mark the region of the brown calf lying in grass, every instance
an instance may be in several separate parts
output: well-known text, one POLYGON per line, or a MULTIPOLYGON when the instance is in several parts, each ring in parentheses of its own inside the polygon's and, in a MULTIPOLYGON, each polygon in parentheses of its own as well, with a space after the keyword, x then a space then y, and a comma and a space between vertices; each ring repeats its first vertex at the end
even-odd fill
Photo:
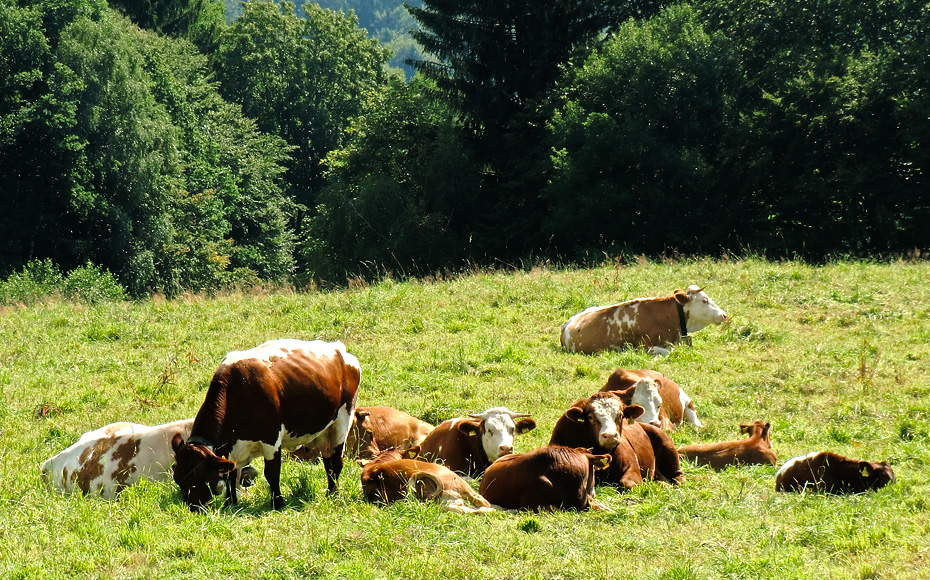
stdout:
POLYGON ((810 454, 793 458, 785 462, 776 474, 776 491, 813 491, 833 493, 862 493, 866 491, 877 489, 895 481, 893 470, 887 462, 876 463, 852 459, 828 452, 815 452, 810 454))
POLYGON ((771 448, 770 435, 770 423, 757 420, 752 423, 740 425, 740 432, 749 434, 748 438, 740 440, 682 446, 678 451, 680 457, 693 460, 700 465, 708 465, 715 470, 721 470, 731 465, 744 464, 766 464, 774 466, 777 462, 777 456, 771 448))
POLYGON ((493 511, 488 501, 476 492, 459 476, 443 465, 405 458, 406 453, 392 448, 381 453, 373 460, 364 465, 361 474, 362 490, 367 500, 373 503, 389 503, 400 500, 410 495, 421 501, 435 500, 443 509, 458 513, 481 513, 493 511), (472 506, 465 504, 466 499, 472 506))

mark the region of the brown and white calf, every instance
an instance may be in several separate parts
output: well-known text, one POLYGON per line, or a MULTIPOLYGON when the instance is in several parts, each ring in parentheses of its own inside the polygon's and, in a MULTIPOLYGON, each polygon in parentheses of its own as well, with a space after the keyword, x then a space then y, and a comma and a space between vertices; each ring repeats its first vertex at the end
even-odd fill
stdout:
POLYGON ((586 510, 590 507, 600 509, 600 505, 593 502, 594 495, 595 471, 607 469, 612 459, 609 454, 594 454, 587 450, 551 445, 527 453, 507 455, 498 459, 488 467, 482 478, 479 491, 485 499, 495 506, 507 509, 533 510, 554 509, 586 510))
MULTIPOLYGON (((697 415, 694 403, 679 385, 660 372, 648 369, 629 369, 617 368, 608 378, 601 391, 611 391, 618 392, 626 404, 642 404, 642 400, 634 400, 638 393, 634 392, 639 382, 648 379, 654 381, 661 399, 661 411, 656 417, 660 422, 662 428, 670 431, 679 426, 686 421, 698 427, 704 427, 697 415)), ((646 411, 638 421, 655 424, 649 406, 643 404, 646 411)))
POLYGON ((571 352, 592 353, 609 349, 620 349, 628 345, 647 348, 661 354, 668 354, 666 346, 679 343, 683 338, 712 324, 720 324, 726 320, 726 313, 721 309, 696 285, 690 285, 687 291, 677 290, 669 297, 639 298, 607 306, 594 306, 574 315, 561 326, 560 342, 563 348, 571 352))
POLYGON ((269 484, 273 508, 280 509, 285 504, 280 488, 281 451, 294 449, 301 446, 322 456, 330 493, 335 493, 343 464, 344 446, 356 406, 361 373, 358 361, 341 342, 306 341, 283 339, 270 341, 250 350, 229 352, 215 372, 202 405, 195 418, 189 439, 177 435, 172 443, 176 456, 174 479, 180 488, 183 499, 193 510, 209 501, 220 478, 227 478, 227 504, 236 504, 235 467, 263 456, 265 477, 269 484))
POLYGON ((442 509, 458 513, 481 513, 493 511, 488 501, 472 489, 470 485, 454 472, 442 465, 404 457, 400 450, 392 449, 383 452, 363 466, 361 474, 362 491, 369 502, 386 504, 411 496, 421 501, 436 501, 442 509))
POLYGON ((421 444, 435 426, 407 413, 387 406, 359 407, 355 413, 355 420, 349 434, 346 445, 347 455, 362 459, 372 459, 383 451, 390 449, 406 450, 421 444))
POLYGON ((637 405, 626 406, 615 392, 600 392, 576 402, 557 420, 549 444, 591 449, 594 454, 611 454, 612 461, 604 476, 599 475, 599 480, 629 489, 641 484, 644 480, 677 483, 683 479, 678 453, 669 435, 659 427, 634 421, 642 414, 642 408, 637 405))
POLYGON ((433 429, 415 450, 420 458, 428 461, 442 463, 451 470, 473 477, 484 471, 489 465, 500 457, 512 453, 515 435, 529 432, 537 426, 536 422, 529 414, 512 412, 504 407, 491 408, 480 414, 473 414, 466 418, 458 418, 445 421, 433 429))
POLYGON ((82 435, 77 442, 43 463, 41 467, 42 477, 52 489, 65 493, 79 492, 98 495, 106 499, 115 499, 119 492, 144 478, 156 481, 168 480, 174 459, 171 442, 176 433, 185 437, 189 435, 194 419, 188 419, 155 426, 124 422, 114 423, 82 435))
POLYGON ((731 465, 748 464, 755 464, 776 466, 777 462, 777 456, 771 447, 770 434, 770 423, 758 420, 748 424, 740 424, 740 432, 750 435, 747 439, 712 443, 687 445, 679 448, 678 453, 683 458, 693 460, 699 465, 707 465, 716 470, 721 470, 731 465))
POLYGON ((776 491, 796 491, 801 492, 806 490, 833 493, 860 493, 880 488, 895 481, 895 476, 891 467, 887 462, 876 463, 847 458, 831 452, 816 452, 803 456, 795 457, 785 462, 776 474, 776 491))

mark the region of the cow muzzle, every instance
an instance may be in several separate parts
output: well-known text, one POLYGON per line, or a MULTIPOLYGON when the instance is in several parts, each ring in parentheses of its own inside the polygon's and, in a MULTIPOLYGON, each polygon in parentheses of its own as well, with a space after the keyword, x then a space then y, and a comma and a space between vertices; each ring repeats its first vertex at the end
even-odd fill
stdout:
POLYGON ((599 436, 599 445, 606 449, 612 449, 618 445, 620 440, 620 436, 618 432, 614 431, 615 432, 601 433, 599 436))

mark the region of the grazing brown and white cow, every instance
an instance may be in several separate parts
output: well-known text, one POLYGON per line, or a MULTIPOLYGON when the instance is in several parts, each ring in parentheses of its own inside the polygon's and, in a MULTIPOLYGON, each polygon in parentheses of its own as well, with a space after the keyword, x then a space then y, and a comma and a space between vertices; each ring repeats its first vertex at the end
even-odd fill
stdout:
POLYGON ((77 442, 43 463, 41 469, 42 477, 52 489, 66 493, 81 492, 85 494, 98 494, 105 499, 115 499, 121 490, 134 484, 144 478, 156 481, 168 480, 174 459, 171 441, 176 434, 186 438, 190 434, 193 418, 155 426, 148 426, 136 423, 118 422, 84 434, 77 442))
POLYGON ((634 420, 642 414, 642 408, 636 405, 626 406, 615 392, 600 392, 576 402, 557 420, 549 445, 559 445, 592 449, 593 454, 609 453, 613 459, 605 477, 599 475, 599 480, 629 489, 650 478, 661 482, 679 483, 683 476, 677 451, 669 435, 661 429, 650 424, 639 423, 634 420))
POLYGON ((227 477, 227 505, 236 504, 235 467, 260 456, 264 458, 264 475, 269 484, 273 508, 280 509, 285 504, 280 489, 281 450, 291 450, 301 446, 322 456, 330 493, 335 493, 339 476, 342 470, 344 446, 356 405, 361 372, 358 361, 341 342, 306 341, 284 339, 269 341, 250 350, 229 352, 215 372, 202 405, 196 416, 189 440, 176 435, 172 443, 176 456, 174 479, 179 486, 184 500, 193 510, 209 501, 219 479, 227 477))
MULTIPOLYGON (((692 400, 679 385, 660 372, 648 369, 638 369, 634 370, 617 368, 608 378, 601 391, 614 391, 619 393, 626 404, 640 403, 634 399, 635 394, 631 389, 644 379, 652 379, 655 383, 659 393, 663 413, 659 413, 658 419, 664 429, 669 430, 676 428, 686 421, 698 427, 704 427, 697 416, 695 406, 692 400)), ((639 421, 653 423, 647 407, 647 411, 639 421)))
POLYGON ((716 470, 721 470, 731 465, 750 464, 770 465, 775 466, 777 462, 777 456, 771 447, 770 434, 770 423, 758 420, 748 424, 740 424, 740 432, 750 435, 746 439, 713 443, 688 445, 680 447, 678 451, 681 457, 693 460, 699 465, 707 465, 716 470))
POLYGON ((814 452, 807 455, 793 458, 785 462, 776 474, 776 491, 803 491, 807 490, 831 493, 860 493, 880 488, 896 480, 891 466, 886 462, 875 463, 847 458, 831 452, 814 452))
POLYGON ((413 448, 421 459, 441 463, 452 470, 473 477, 484 471, 489 465, 500 457, 513 452, 514 435, 527 433, 536 427, 536 421, 528 414, 512 412, 504 407, 491 408, 480 414, 473 414, 466 418, 458 418, 445 421, 433 429, 417 448, 413 448))
POLYGON ((361 474, 361 482, 363 493, 368 501, 374 503, 390 503, 411 496, 422 501, 436 501, 442 509, 458 513, 481 513, 493 511, 488 501, 472 489, 470 485, 454 472, 442 465, 404 457, 399 449, 391 449, 383 452, 363 466, 361 474))
POLYGON ((696 285, 690 285, 687 291, 676 290, 671 296, 633 299, 613 305, 592 307, 574 315, 562 325, 560 339, 562 347, 569 351, 589 354, 608 349, 620 349, 627 345, 649 348, 660 354, 668 354, 667 345, 673 345, 708 325, 721 323, 726 320, 726 313, 721 309, 696 285))
POLYGON ((594 500, 595 471, 605 469, 611 464, 610 454, 594 454, 584 449, 550 445, 527 453, 503 456, 489 466, 482 477, 479 491, 486 500, 501 508, 526 510, 561 509, 584 510, 589 508, 602 509, 594 500))

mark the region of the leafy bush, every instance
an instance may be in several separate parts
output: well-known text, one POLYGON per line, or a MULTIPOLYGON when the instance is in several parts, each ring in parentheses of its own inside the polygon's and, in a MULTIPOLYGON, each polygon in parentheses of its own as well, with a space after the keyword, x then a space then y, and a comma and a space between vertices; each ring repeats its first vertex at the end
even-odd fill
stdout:
POLYGON ((121 300, 126 299, 126 291, 109 271, 96 266, 90 262, 63 275, 58 267, 49 258, 42 260, 33 260, 26 264, 21 272, 12 274, 4 281, 0 282, 0 303, 5 304, 23 303, 29 305, 33 304, 45 298, 57 295, 76 299, 90 303, 121 300))

